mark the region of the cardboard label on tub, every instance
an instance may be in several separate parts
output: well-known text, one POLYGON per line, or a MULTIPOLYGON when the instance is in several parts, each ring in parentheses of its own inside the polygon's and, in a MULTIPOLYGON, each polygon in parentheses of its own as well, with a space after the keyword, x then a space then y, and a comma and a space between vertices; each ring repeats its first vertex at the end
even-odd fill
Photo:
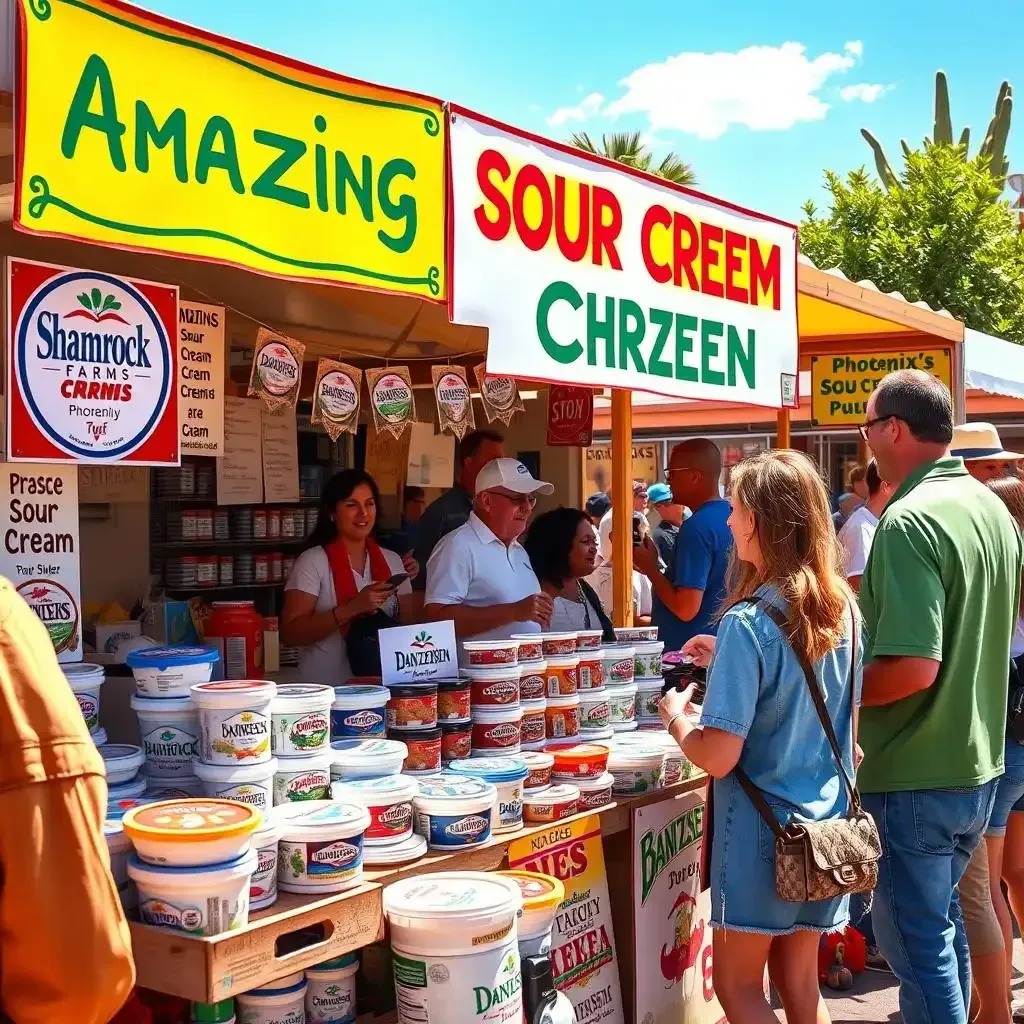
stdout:
POLYGON ((426 682, 436 679, 453 678, 459 676, 457 647, 453 620, 440 621, 379 630, 379 642, 383 684, 388 685, 426 682))
POLYGON ((556 911, 553 922, 550 953, 556 987, 573 1002, 576 1024, 624 1024, 624 1016, 620 990, 608 886, 604 860, 599 816, 593 815, 511 842, 508 849, 509 868, 537 872, 558 878, 565 886, 565 899, 556 911))

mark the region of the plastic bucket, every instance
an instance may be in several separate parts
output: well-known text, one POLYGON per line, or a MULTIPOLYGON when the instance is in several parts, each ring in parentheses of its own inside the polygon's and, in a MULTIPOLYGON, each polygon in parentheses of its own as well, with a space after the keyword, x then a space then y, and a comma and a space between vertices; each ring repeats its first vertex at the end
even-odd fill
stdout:
POLYGON ((221 765, 253 764, 268 761, 271 757, 271 732, 270 705, 276 694, 276 686, 273 682, 253 680, 228 681, 204 683, 191 687, 192 698, 199 710, 201 760, 206 764, 221 765))
POLYGON ((494 785, 497 793, 496 814, 492 829, 496 834, 519 830, 523 824, 522 806, 524 786, 528 771, 525 761, 518 757, 495 757, 491 758, 474 758, 465 762, 456 762, 449 766, 449 774, 470 778, 477 778, 494 785))
POLYGON ((90 733, 96 731, 99 727, 100 691, 105 679, 104 667, 83 662, 63 665, 62 670, 75 696, 90 733))
POLYGON ((496 787, 478 779, 449 776, 419 780, 417 793, 413 799, 415 831, 426 839, 431 849, 445 851, 457 850, 479 845, 490 838, 497 799, 496 787))
POLYGON ((328 751, 331 735, 330 713, 335 697, 335 690, 329 686, 314 684, 290 684, 278 686, 276 695, 270 705, 272 723, 271 746, 273 753, 280 758, 304 758, 328 751))
POLYGON ((257 764, 225 765, 209 765, 199 761, 193 761, 192 769, 196 777, 201 781, 205 795, 212 798, 230 800, 246 803, 266 813, 273 804, 273 782, 278 763, 275 758, 257 764))
POLYGON ((129 651, 125 660, 133 674, 138 694, 143 697, 159 699, 190 697, 191 686, 210 681, 215 663, 221 658, 217 649, 206 647, 193 647, 156 646, 129 651))
POLYGON ((327 801, 313 801, 306 803, 291 803, 275 807, 271 813, 279 828, 278 885, 280 890, 288 892, 340 892, 358 885, 362 878, 363 836, 371 821, 366 809, 357 805, 327 801))
POLYGON ((192 761, 198 755, 199 735, 198 712, 190 697, 157 699, 136 695, 131 696, 130 705, 138 717, 140 734, 146 759, 145 772, 149 778, 172 779, 193 776, 192 761))
POLYGON ((278 758, 273 780, 273 804, 277 805, 292 802, 326 800, 330 798, 331 776, 331 769, 333 762, 333 753, 329 750, 306 757, 278 758))
POLYGON ((332 739, 380 736, 385 736, 386 722, 385 708, 390 694, 385 686, 353 685, 335 687, 330 714, 332 739))

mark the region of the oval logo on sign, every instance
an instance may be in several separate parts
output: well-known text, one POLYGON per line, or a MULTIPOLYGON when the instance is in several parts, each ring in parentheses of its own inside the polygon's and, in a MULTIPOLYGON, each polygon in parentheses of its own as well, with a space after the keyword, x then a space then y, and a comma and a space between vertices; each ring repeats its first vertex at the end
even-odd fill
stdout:
POLYGON ((166 408, 171 393, 172 353, 165 328, 149 300, 129 282, 108 275, 76 271, 55 275, 38 288, 24 308, 17 325, 14 356, 18 386, 29 413, 37 428, 60 450, 72 456, 92 460, 118 460, 132 453, 151 436, 166 408))
POLYGON ((285 396, 295 387, 299 377, 299 364, 291 350, 285 345, 275 340, 270 340, 257 352, 256 365, 263 386, 272 396, 285 396))
POLYGON ((350 376, 343 372, 335 370, 324 374, 320 381, 320 402, 324 417, 338 423, 346 421, 359 406, 358 390, 350 376))
POLYGON ((74 649, 78 646, 79 622, 79 610, 74 598, 64 586, 51 579, 34 579, 18 584, 17 591, 44 624, 57 654, 74 649))

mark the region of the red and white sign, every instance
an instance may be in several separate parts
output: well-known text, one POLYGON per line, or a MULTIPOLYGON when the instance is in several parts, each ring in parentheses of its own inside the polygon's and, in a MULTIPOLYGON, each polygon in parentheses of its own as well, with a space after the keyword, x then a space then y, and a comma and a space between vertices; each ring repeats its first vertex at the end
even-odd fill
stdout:
POLYGON ((551 384, 548 394, 547 442, 548 446, 567 446, 586 447, 591 445, 593 440, 593 390, 561 384, 551 384))
POLYGON ((178 400, 175 394, 178 287, 11 258, 8 262, 7 318, 9 339, 8 382, 9 461, 62 462, 171 466, 180 464, 178 400))

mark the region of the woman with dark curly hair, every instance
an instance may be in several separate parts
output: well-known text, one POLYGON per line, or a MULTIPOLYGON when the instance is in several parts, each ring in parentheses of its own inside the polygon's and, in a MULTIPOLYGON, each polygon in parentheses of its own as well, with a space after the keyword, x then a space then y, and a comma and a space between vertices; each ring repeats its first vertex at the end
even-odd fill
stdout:
POLYGON ((549 628, 553 631, 565 631, 603 629, 605 642, 615 642, 614 631, 597 595, 584 578, 594 570, 597 554, 597 541, 586 513, 579 509, 561 507, 538 516, 529 528, 524 544, 543 591, 553 598, 554 609, 549 628))

